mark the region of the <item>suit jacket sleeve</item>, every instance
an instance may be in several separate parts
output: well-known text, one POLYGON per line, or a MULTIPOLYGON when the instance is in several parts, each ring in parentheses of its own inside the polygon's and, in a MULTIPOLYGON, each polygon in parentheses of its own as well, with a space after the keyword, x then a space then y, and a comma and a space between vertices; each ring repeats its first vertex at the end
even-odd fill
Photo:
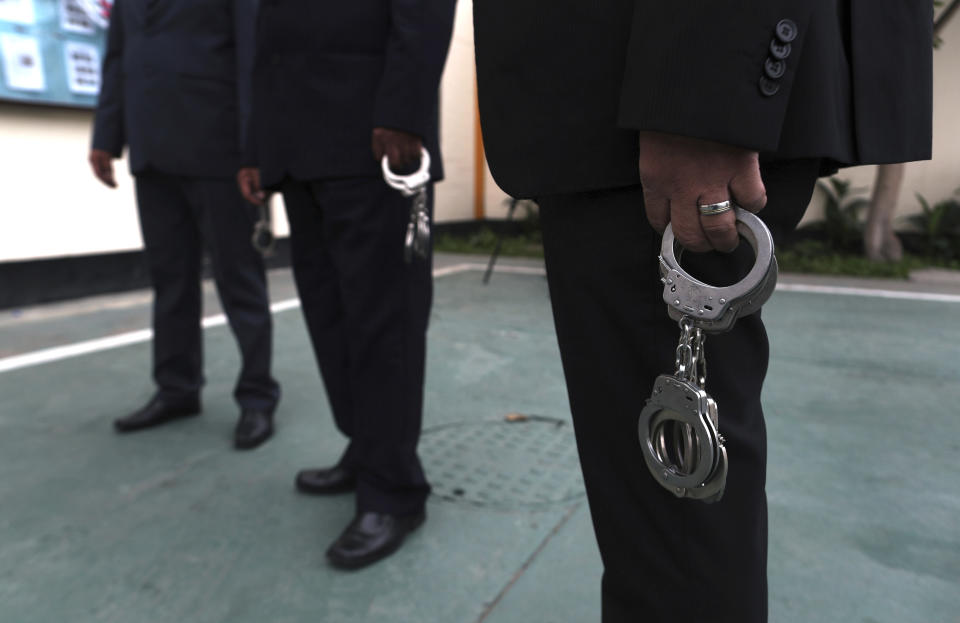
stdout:
POLYGON ((126 142, 124 123, 123 70, 124 25, 121 12, 124 0, 116 0, 111 11, 107 48, 103 63, 101 86, 94 121, 92 148, 109 152, 116 157, 120 157, 126 142))
POLYGON ((254 164, 256 159, 256 149, 253 140, 253 98, 252 93, 253 71, 256 48, 256 28, 259 0, 234 0, 234 23, 236 58, 236 86, 238 126, 238 144, 242 154, 243 164, 254 164))
POLYGON ((736 145, 759 151, 773 151, 777 148, 798 60, 802 54, 806 27, 813 9, 822 10, 827 0, 688 0, 682 1, 636 0, 621 93, 619 124, 625 128, 671 133, 736 145), (775 81, 776 94, 763 93, 759 85, 778 25, 787 19, 796 26, 796 36, 789 44, 785 73, 775 81))
POLYGON ((425 138, 433 124, 431 118, 435 114, 439 83, 449 46, 452 31, 455 0, 389 0, 391 25, 386 48, 386 58, 384 72, 377 90, 374 117, 374 127, 384 127, 406 131, 425 138))

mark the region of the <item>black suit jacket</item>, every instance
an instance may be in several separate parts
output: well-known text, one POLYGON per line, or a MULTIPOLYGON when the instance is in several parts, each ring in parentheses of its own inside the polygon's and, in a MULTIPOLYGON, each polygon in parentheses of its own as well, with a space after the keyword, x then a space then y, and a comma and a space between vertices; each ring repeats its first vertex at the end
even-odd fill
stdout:
POLYGON ((196 177, 233 177, 240 165, 249 101, 249 87, 257 0, 116 0, 113 8, 104 63, 102 85, 94 123, 93 146, 118 156, 128 144, 130 167, 134 174, 147 170, 196 177))
POLYGON ((259 166, 263 185, 274 187, 287 175, 299 180, 382 175, 370 148, 373 127, 388 127, 420 135, 431 154, 434 181, 443 178, 438 135, 438 88, 452 33, 455 0, 263 0, 257 27, 257 53, 254 72, 253 114, 245 164, 259 166))
POLYGON ((764 159, 824 158, 829 166, 929 159, 932 127, 932 5, 928 0, 594 0, 554 0, 547 5, 533 0, 478 0, 474 3, 480 107, 487 155, 495 179, 508 193, 520 197, 637 184, 637 130, 661 131, 758 149, 764 159))

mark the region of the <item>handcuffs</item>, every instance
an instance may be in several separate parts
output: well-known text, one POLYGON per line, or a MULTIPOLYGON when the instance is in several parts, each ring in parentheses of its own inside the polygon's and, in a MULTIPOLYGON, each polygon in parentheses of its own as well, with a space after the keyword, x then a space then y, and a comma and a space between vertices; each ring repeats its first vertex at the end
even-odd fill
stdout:
POLYGON ((273 230, 270 201, 269 197, 258 206, 259 212, 259 216, 258 220, 254 225, 251 241, 254 248, 260 253, 262 257, 267 258, 273 255, 276 245, 276 238, 273 230))
POLYGON ((651 396, 641 411, 638 424, 641 446, 646 465, 657 482, 678 497, 695 499, 710 503, 722 499, 728 470, 726 449, 719 428, 718 404, 706 393, 706 364, 705 341, 707 333, 720 333, 730 330, 738 318, 754 313, 769 299, 775 288, 778 271, 772 235, 761 219, 742 208, 734 207, 738 233, 754 248, 755 264, 744 278, 735 284, 723 287, 712 286, 694 278, 682 268, 678 260, 678 248, 671 225, 667 226, 663 237, 659 261, 664 300, 670 317, 678 322, 681 330, 674 373, 657 376, 651 396))
POLYGON ((430 168, 431 162, 429 152, 421 146, 421 160, 419 170, 409 175, 398 175, 390 170, 388 159, 386 155, 382 157, 381 166, 385 182, 391 187, 401 192, 404 197, 413 197, 405 236, 404 253, 404 262, 412 263, 414 256, 424 259, 428 256, 430 245, 430 217, 427 199, 427 188, 430 181, 430 168))

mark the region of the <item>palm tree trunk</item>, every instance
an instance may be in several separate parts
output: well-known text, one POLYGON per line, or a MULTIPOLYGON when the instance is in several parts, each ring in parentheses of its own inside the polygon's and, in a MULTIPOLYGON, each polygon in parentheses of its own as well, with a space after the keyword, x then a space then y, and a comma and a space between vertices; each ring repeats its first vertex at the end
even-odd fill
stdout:
POLYGON ((893 231, 892 222, 905 172, 905 164, 895 164, 879 165, 871 198, 864 237, 865 254, 871 261, 900 261, 904 255, 901 242, 893 231))

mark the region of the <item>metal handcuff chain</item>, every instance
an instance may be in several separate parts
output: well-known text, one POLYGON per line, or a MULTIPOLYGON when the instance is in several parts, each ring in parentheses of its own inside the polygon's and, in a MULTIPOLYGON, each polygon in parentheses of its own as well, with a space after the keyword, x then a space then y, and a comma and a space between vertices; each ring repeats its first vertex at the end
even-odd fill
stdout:
POLYGON ((642 409, 638 424, 641 446, 646 465, 656 482, 678 497, 696 499, 707 503, 719 501, 723 497, 728 469, 728 459, 724 439, 719 432, 719 416, 717 404, 706 391, 706 354, 705 343, 707 334, 728 331, 739 317, 755 312, 768 300, 776 285, 777 269, 772 237, 764 223, 754 215, 740 208, 735 208, 738 231, 750 244, 756 254, 755 264, 747 276, 732 286, 721 287, 711 286, 690 276, 677 261, 677 244, 670 226, 664 234, 660 259, 660 269, 669 316, 679 322, 680 334, 674 373, 657 376, 651 396, 642 409))
POLYGON ((404 197, 414 197, 411 205, 404 243, 404 261, 410 264, 415 256, 425 260, 429 252, 431 231, 430 224, 430 217, 427 203, 427 189, 430 179, 430 170, 431 162, 429 152, 422 146, 420 167, 417 171, 409 175, 399 175, 390 170, 388 159, 386 155, 382 158, 381 165, 385 182, 391 187, 401 192, 404 197))

